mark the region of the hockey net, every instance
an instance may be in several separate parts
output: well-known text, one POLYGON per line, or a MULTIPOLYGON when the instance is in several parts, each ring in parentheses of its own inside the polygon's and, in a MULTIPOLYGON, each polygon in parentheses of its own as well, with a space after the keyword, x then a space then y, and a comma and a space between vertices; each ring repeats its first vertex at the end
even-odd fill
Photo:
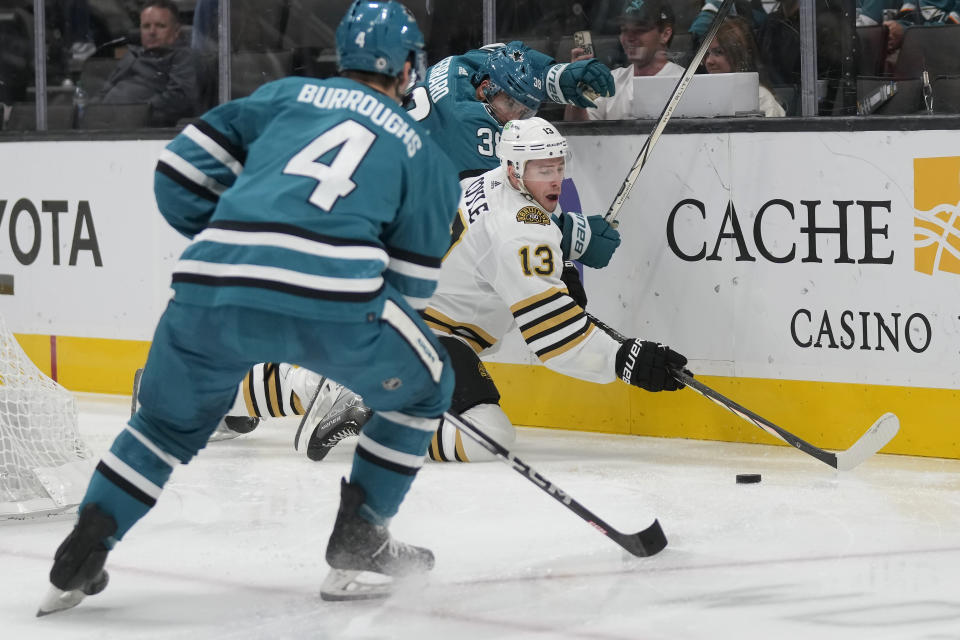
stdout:
POLYGON ((66 510, 79 502, 93 469, 93 454, 79 437, 77 401, 71 393, 40 371, 26 355, 0 315, 0 518, 27 517, 66 510))

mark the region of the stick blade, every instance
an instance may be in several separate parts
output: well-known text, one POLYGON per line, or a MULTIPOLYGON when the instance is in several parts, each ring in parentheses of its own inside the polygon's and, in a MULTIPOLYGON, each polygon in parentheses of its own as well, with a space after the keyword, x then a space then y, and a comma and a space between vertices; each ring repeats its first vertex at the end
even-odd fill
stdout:
POLYGON ((892 440, 899 430, 900 424, 899 418, 895 414, 887 412, 875 421, 863 436, 847 450, 837 454, 837 469, 841 471, 847 471, 851 470, 876 453, 892 440))
POLYGON ((627 535, 622 534, 616 538, 617 543, 634 556, 641 557, 647 557, 655 555, 664 549, 667 545, 667 540, 659 521, 655 519, 651 525, 638 533, 627 535))

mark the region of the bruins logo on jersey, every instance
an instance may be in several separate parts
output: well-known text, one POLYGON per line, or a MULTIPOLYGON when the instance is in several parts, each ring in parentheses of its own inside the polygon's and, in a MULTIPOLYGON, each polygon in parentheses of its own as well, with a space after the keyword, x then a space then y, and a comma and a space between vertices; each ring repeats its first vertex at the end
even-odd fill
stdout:
POLYGON ((549 215, 537 207, 533 206, 526 206, 517 212, 517 221, 526 224, 537 224, 545 226, 549 226, 551 223, 551 219, 549 215))

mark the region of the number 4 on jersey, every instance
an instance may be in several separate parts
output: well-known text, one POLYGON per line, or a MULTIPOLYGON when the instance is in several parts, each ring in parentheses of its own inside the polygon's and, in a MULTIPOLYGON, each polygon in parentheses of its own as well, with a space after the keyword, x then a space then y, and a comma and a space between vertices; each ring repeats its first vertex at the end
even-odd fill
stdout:
POLYGON ((324 211, 330 211, 338 198, 346 196, 354 190, 357 185, 351 180, 352 176, 365 157, 377 135, 356 121, 348 120, 328 130, 315 139, 293 157, 284 168, 283 173, 313 178, 319 183, 307 200, 324 211), (325 162, 320 162, 321 158, 338 147, 340 148, 325 162))

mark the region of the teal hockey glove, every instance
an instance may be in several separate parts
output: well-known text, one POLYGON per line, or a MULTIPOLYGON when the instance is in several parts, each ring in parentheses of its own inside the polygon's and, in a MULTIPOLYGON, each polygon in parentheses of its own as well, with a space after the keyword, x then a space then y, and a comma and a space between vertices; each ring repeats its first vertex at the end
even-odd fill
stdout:
POLYGON ((613 78, 608 67, 596 59, 588 59, 571 63, 551 65, 548 70, 546 78, 547 93, 552 102, 571 104, 580 107, 597 107, 592 99, 599 96, 608 97, 615 95, 615 87, 613 78))
POLYGON ((605 267, 620 244, 621 238, 617 230, 604 220, 601 214, 586 216, 578 212, 565 212, 557 221, 562 231, 561 248, 565 260, 577 260, 585 266, 596 268, 605 267))

